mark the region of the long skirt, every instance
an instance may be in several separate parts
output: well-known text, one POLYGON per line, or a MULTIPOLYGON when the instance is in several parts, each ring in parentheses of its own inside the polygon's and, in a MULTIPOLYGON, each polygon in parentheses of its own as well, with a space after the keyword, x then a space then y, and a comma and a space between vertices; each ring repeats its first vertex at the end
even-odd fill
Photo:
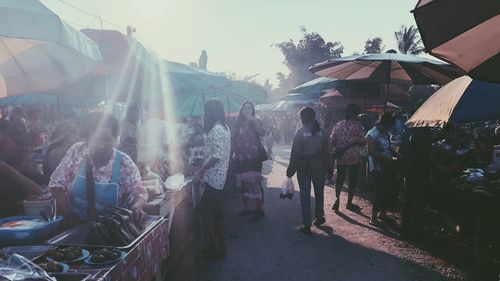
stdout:
POLYGON ((244 210, 248 211, 252 211, 259 210, 263 208, 263 203, 264 195, 263 191, 262 182, 263 177, 260 173, 253 171, 249 171, 247 172, 238 174, 237 177, 241 182, 242 186, 243 201, 244 205, 244 210))

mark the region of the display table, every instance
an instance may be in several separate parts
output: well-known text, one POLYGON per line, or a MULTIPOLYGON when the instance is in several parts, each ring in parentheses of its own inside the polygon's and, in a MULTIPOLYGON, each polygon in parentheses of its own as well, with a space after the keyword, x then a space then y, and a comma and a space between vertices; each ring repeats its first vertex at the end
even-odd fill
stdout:
POLYGON ((155 280, 159 281, 162 280, 161 268, 163 261, 168 257, 168 219, 162 219, 162 221, 153 228, 134 246, 129 250, 123 260, 109 266, 103 266, 99 268, 82 263, 72 265, 68 273, 82 273, 91 274, 88 280, 95 281, 110 280, 114 281, 127 280, 155 280))
MULTIPOLYGON (((199 228, 194 214, 191 183, 176 192, 167 192, 163 197, 149 206, 148 212, 155 211, 159 214, 149 216, 143 233, 133 242, 127 246, 118 248, 126 253, 122 260, 108 265, 89 265, 82 261, 70 264, 70 269, 65 274, 79 275, 84 274, 88 276, 87 280, 93 281, 102 280, 110 280, 114 281, 129 280, 139 281, 146 280, 164 280, 164 274, 194 239, 199 228)), ((95 246, 85 245, 85 240, 88 234, 90 224, 81 224, 65 231, 39 245, 52 246, 76 246, 81 247, 91 252, 105 246, 95 246)), ((45 262, 45 258, 41 257, 41 262, 45 262)))

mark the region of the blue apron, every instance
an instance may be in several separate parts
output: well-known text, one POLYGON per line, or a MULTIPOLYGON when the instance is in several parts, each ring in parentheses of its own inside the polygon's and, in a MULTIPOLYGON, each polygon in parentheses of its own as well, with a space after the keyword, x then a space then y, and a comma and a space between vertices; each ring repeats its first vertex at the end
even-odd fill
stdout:
MULTIPOLYGON (((121 163, 121 154, 116 150, 114 150, 115 159, 114 159, 112 175, 111 181, 108 183, 94 182, 95 190, 94 188, 95 195, 96 215, 102 215, 107 213, 105 209, 106 206, 118 206, 118 199, 119 183, 121 163)), ((88 209, 87 199, 86 174, 85 161, 81 162, 79 172, 72 184, 69 194, 69 201, 72 212, 79 218, 83 220, 87 220, 87 207, 88 209)))

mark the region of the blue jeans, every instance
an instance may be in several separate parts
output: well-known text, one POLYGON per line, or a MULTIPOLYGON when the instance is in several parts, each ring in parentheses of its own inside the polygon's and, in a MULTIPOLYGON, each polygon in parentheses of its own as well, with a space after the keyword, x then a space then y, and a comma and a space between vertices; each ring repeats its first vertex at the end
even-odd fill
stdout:
POLYGON ((311 218, 311 181, 314 187, 315 203, 315 214, 316 218, 323 217, 324 215, 324 196, 325 172, 314 172, 297 172, 297 177, 299 185, 300 190, 301 212, 302 210, 303 224, 304 226, 309 227, 312 225, 311 218))

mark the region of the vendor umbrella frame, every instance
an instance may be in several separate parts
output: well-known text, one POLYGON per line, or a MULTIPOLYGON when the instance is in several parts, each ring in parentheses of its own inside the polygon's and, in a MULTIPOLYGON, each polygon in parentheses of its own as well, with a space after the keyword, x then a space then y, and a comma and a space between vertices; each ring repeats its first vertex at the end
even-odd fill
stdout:
MULTIPOLYGON (((339 80, 372 82, 384 84, 404 84, 425 85, 438 84, 442 85, 448 83, 453 79, 463 75, 463 72, 446 63, 410 55, 401 54, 397 54, 394 49, 382 54, 365 54, 331 59, 314 65, 310 67, 310 71, 317 75, 339 79, 339 80)), ((389 88, 386 85, 386 104, 387 102, 389 88)))

